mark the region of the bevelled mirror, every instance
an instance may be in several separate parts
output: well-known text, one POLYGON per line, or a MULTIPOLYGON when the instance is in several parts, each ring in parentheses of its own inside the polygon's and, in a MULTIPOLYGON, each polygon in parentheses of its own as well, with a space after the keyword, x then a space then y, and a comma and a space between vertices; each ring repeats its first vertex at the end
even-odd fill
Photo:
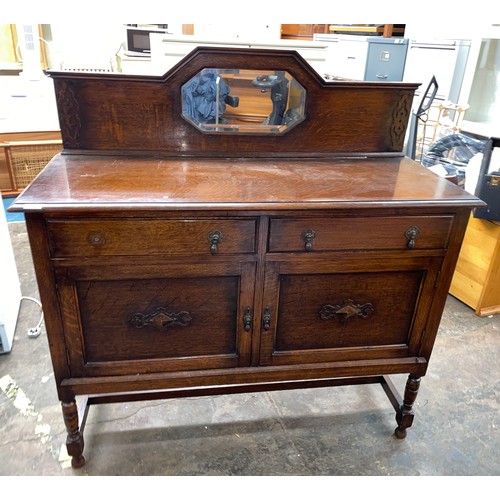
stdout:
POLYGON ((182 86, 182 117, 204 133, 278 134, 283 134, 304 120, 306 91, 298 81, 285 71, 226 69, 204 68, 182 86))

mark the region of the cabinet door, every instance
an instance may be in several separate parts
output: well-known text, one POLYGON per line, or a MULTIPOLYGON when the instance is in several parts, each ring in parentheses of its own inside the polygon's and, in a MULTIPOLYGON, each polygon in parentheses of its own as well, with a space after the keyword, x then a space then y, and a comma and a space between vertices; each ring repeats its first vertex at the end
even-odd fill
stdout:
POLYGON ((282 262, 270 262, 266 269, 262 332, 261 363, 274 365, 300 363, 417 357, 420 338, 425 327, 425 319, 431 304, 441 259, 437 258, 387 259, 360 257, 341 258, 337 262, 312 261, 308 263, 282 262))
POLYGON ((57 270, 59 294, 71 372, 73 376, 133 374, 181 370, 236 367, 248 365, 250 357, 251 313, 253 302, 255 271, 255 263, 224 263, 211 265, 166 264, 162 265, 106 266, 98 265, 90 267, 62 268, 57 270))

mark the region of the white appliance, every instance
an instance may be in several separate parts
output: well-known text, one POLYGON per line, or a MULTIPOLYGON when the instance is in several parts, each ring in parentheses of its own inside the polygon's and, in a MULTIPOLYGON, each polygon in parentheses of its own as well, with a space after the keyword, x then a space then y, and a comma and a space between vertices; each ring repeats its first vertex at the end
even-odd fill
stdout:
POLYGON ((434 75, 438 84, 437 100, 449 101, 459 105, 460 94, 470 50, 471 40, 442 40, 436 39, 434 40, 410 40, 408 48, 403 81, 411 83, 422 83, 421 87, 416 92, 417 96, 426 89, 434 75))
POLYGON ((131 24, 133 25, 126 25, 125 55, 129 56, 150 57, 151 53, 150 35, 154 33, 163 34, 167 34, 168 25, 151 25, 153 24, 145 25, 131 24))
POLYGON ((260 41, 244 40, 231 38, 214 40, 195 37, 194 35, 176 35, 151 33, 150 37, 151 49, 151 60, 153 71, 162 74, 179 62, 188 54, 198 46, 249 48, 262 49, 295 50, 322 76, 325 71, 325 64, 327 60, 329 44, 325 42, 317 42, 294 40, 266 40, 260 41))
POLYGON ((0 272, 0 355, 11 351, 21 300, 21 289, 11 241, 5 214, 3 207, 0 210, 0 257, 1 261, 0 272))

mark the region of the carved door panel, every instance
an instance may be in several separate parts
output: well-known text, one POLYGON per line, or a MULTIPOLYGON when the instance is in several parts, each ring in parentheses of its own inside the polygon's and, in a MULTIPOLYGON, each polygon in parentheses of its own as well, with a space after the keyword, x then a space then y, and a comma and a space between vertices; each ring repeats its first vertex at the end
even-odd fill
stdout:
POLYGON ((64 330, 73 376, 133 374, 167 371, 245 366, 249 365, 255 267, 253 263, 224 263, 212 265, 135 265, 126 268, 122 266, 100 266, 59 269, 57 273, 61 299, 64 330))
POLYGON ((351 257, 332 262, 313 263, 271 262, 266 269, 260 364, 281 364, 399 358, 418 355, 419 342, 425 326, 425 318, 430 306, 441 262, 440 258, 392 259, 368 259, 361 257, 351 257))

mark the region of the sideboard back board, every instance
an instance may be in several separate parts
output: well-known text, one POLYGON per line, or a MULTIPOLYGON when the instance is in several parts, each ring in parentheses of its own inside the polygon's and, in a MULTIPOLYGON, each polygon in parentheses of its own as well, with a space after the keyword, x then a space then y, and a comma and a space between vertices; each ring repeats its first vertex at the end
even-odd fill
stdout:
POLYGON ((406 83, 382 83, 347 81, 324 81, 297 52, 283 50, 221 49, 199 47, 162 77, 148 77, 107 74, 74 74, 50 72, 54 82, 63 139, 65 149, 83 152, 113 152, 119 154, 160 154, 164 156, 247 156, 322 157, 334 154, 387 153, 401 153, 414 92, 418 85, 406 83), (255 135, 202 135, 182 118, 181 86, 203 68, 287 71, 306 89, 306 121, 277 140, 275 136, 255 135))

